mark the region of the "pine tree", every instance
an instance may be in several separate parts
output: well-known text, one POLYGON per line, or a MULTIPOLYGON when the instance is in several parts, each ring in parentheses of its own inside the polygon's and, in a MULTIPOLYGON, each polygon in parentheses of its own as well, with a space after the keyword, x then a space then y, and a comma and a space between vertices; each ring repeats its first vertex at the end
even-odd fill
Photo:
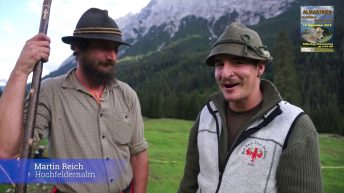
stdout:
POLYGON ((301 95, 300 91, 299 80, 295 65, 295 59, 293 51, 293 46, 288 37, 287 31, 282 31, 279 35, 276 42, 275 47, 275 51, 273 65, 272 67, 273 71, 273 80, 279 91, 283 99, 288 101, 294 104, 299 105, 301 104, 301 95))

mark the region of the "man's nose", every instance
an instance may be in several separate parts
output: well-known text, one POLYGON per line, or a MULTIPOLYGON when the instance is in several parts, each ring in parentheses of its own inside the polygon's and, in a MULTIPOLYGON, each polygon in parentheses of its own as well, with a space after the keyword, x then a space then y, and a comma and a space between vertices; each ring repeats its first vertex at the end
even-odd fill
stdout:
POLYGON ((229 62, 224 62, 223 68, 222 71, 222 76, 227 77, 234 75, 234 69, 233 64, 232 64, 229 62))
POLYGON ((107 51, 106 49, 106 59, 111 60, 117 60, 118 52, 116 50, 112 49, 108 49, 107 51))

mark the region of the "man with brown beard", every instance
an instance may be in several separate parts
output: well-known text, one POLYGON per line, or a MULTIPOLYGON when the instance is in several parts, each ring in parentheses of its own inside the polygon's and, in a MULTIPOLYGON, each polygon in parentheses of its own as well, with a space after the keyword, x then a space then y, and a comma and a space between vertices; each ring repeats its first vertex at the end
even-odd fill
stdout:
MULTIPOLYGON (((46 132, 48 132, 49 146, 49 154, 51 158, 78 159, 87 159, 94 158, 103 160, 104 164, 98 167, 106 177, 106 181, 101 183, 86 183, 80 184, 72 183, 56 184, 53 192, 116 192, 129 192, 142 193, 146 192, 148 173, 148 157, 146 151, 148 146, 144 136, 144 127, 138 98, 134 90, 124 83, 115 78, 114 69, 118 55, 118 46, 123 45, 129 45, 122 40, 121 32, 113 19, 109 17, 106 10, 91 8, 82 15, 76 26, 73 36, 68 36, 61 38, 64 43, 70 44, 77 62, 77 67, 65 75, 43 81, 40 92, 35 129, 34 142, 39 141, 46 132), (116 168, 107 168, 107 161, 116 160, 116 168)), ((19 155, 22 141, 23 130, 22 128, 24 115, 22 115, 24 90, 27 77, 36 62, 41 59, 47 60, 50 50, 48 37, 42 34, 38 34, 26 43, 11 76, 0 102, 1 111, 0 126, 0 158, 14 158, 19 155)))

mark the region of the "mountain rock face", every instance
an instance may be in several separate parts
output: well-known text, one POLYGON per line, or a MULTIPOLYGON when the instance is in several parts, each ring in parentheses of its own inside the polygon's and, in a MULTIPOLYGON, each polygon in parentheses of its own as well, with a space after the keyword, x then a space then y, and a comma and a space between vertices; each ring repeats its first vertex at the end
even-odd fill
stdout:
POLYGON ((247 25, 253 25, 257 24, 262 20, 271 18, 279 15, 288 9, 295 0, 247 0, 245 1, 231 0, 152 0, 151 2, 137 14, 130 14, 117 20, 118 23, 121 28, 124 38, 128 41, 134 44, 141 38, 145 36, 151 32, 152 27, 158 28, 159 26, 163 26, 163 30, 168 33, 171 39, 178 31, 185 22, 184 18, 192 16, 206 20, 208 24, 207 28, 215 39, 217 34, 213 33, 213 25, 222 17, 228 15, 230 16, 232 21, 239 21, 247 25))

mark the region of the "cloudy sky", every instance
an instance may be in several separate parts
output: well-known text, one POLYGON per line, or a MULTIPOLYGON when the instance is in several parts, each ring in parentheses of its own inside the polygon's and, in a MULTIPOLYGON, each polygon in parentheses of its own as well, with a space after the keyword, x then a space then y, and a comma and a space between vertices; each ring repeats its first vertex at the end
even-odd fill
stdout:
MULTIPOLYGON (((51 39, 51 51, 49 61, 44 64, 43 74, 48 74, 49 72, 54 70, 72 53, 69 46, 61 41, 62 36, 72 35, 76 24, 81 15, 90 7, 95 7, 108 10, 111 17, 115 19, 126 15, 129 13, 137 13, 148 4, 149 0, 52 0, 52 3, 48 30, 48 34, 51 39)), ((42 6, 43 0, 15 0, 11 1, 7 0, 0 0, 0 86, 4 84, 8 78, 26 40, 38 33, 42 6)))

